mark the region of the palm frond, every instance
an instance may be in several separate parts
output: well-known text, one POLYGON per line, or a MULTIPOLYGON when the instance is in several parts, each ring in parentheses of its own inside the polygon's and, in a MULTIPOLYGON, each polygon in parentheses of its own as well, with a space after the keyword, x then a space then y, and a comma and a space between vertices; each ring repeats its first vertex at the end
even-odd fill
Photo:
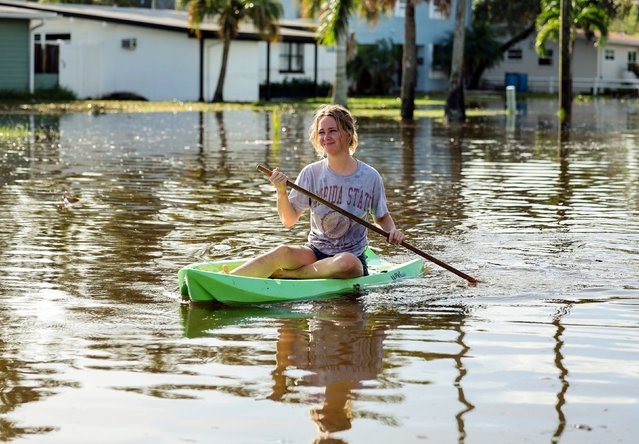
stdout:
POLYGON ((281 2, 277 0, 250 0, 247 4, 246 13, 260 33, 261 37, 272 41, 276 39, 279 33, 279 29, 277 25, 277 21, 283 14, 283 8, 281 2))
POLYGON ((545 44, 546 40, 558 41, 558 33, 560 25, 560 18, 556 18, 550 20, 543 25, 540 29, 539 27, 535 43, 535 49, 538 54, 542 56, 546 56, 546 51, 545 44))

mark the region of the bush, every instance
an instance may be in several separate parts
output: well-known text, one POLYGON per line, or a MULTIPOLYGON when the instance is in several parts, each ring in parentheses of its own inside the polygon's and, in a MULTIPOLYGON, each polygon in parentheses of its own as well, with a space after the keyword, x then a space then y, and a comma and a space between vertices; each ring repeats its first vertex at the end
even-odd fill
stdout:
POLYGON ((148 99, 142 96, 132 92, 122 91, 114 92, 105 95, 100 98, 106 100, 127 100, 144 101, 148 101, 148 99))
POLYGON ((71 101, 77 99, 76 95, 69 89, 60 86, 56 86, 52 88, 40 89, 36 89, 34 93, 22 90, 0 90, 0 98, 9 101, 37 102, 52 101, 71 101))
POLYGON ((362 45, 358 44, 356 54, 348 63, 347 67, 349 78, 353 81, 349 92, 359 95, 386 95, 398 89, 400 83, 401 69, 402 47, 398 45, 394 45, 390 39, 385 40, 381 39, 372 45, 362 45))
MULTIPOLYGON (((305 78, 300 79, 294 78, 290 80, 286 79, 283 82, 270 84, 270 98, 288 98, 295 99, 317 97, 326 97, 330 94, 331 88, 331 84, 327 82, 323 82, 317 85, 317 92, 314 83, 311 79, 305 78)), ((260 99, 265 100, 267 96, 267 85, 263 83, 260 87, 260 99)))

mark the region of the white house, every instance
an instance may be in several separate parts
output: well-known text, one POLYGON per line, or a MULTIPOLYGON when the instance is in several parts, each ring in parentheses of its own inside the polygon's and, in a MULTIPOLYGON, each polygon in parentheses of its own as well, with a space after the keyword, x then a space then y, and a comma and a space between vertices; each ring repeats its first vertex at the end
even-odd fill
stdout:
MULTIPOLYGON (((186 13, 181 11, 96 6, 92 5, 38 3, 8 0, 0 0, 0 4, 24 9, 55 13, 57 17, 44 20, 32 29, 36 55, 36 78, 43 85, 58 84, 71 90, 80 98, 97 98, 116 93, 131 93, 153 100, 179 100, 184 101, 211 100, 217 83, 221 59, 222 43, 217 34, 217 24, 208 21, 201 25, 201 39, 196 39, 188 27, 186 13)), ((326 48, 317 46, 313 28, 305 22, 286 20, 280 26, 280 41, 271 44, 261 40, 256 30, 250 24, 243 24, 237 37, 231 45, 224 92, 225 101, 258 101, 260 83, 281 81, 285 78, 302 77, 319 83, 332 80, 334 57, 326 48), (281 69, 284 63, 290 69, 281 69)))
MULTIPOLYGON (((610 32, 604 45, 597 47, 582 34, 578 33, 575 41, 572 64, 573 91, 579 93, 598 93, 607 90, 639 89, 639 79, 632 69, 637 62, 637 54, 639 50, 639 37, 610 32)), ((484 73, 482 86, 489 88, 503 88, 506 83, 514 84, 520 91, 549 92, 557 92, 559 83, 559 51, 558 44, 550 41, 546 43, 547 57, 540 57, 535 51, 535 36, 533 35, 508 51, 502 63, 484 73)))

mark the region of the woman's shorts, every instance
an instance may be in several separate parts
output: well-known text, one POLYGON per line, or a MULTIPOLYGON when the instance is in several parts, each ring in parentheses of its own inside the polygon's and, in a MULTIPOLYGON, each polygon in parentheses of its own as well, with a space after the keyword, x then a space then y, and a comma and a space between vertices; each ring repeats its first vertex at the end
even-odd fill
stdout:
MULTIPOLYGON (((310 243, 306 243, 305 246, 311 249, 314 253, 318 261, 327 258, 335 255, 328 255, 322 252, 310 243)), ((362 264, 363 268, 363 276, 369 275, 368 268, 365 255, 363 252, 358 258, 362 264)))

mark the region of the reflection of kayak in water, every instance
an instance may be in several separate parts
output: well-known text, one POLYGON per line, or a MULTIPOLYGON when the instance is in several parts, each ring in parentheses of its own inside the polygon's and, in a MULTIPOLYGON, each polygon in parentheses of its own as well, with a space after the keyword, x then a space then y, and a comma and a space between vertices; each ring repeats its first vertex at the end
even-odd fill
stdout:
POLYGON ((386 261, 367 248, 366 253, 369 272, 369 276, 347 279, 279 279, 242 277, 223 273, 222 268, 226 265, 231 270, 244 262, 244 260, 227 260, 215 262, 192 264, 181 269, 178 273, 179 288, 183 296, 188 296, 193 302, 210 302, 215 301, 231 305, 258 303, 280 302, 314 298, 328 295, 353 293, 368 287, 389 284, 401 279, 421 276, 424 271, 424 260, 417 259, 401 264, 393 264, 386 261))
POLYGON ((300 328, 306 328, 307 319, 314 315, 306 311, 300 311, 283 305, 275 306, 257 306, 235 307, 213 306, 206 304, 181 304, 180 313, 183 326, 184 336, 189 338, 206 337, 217 334, 218 330, 233 326, 251 325, 258 321, 269 323, 278 320, 286 320, 291 322, 295 325, 299 324, 300 328))

